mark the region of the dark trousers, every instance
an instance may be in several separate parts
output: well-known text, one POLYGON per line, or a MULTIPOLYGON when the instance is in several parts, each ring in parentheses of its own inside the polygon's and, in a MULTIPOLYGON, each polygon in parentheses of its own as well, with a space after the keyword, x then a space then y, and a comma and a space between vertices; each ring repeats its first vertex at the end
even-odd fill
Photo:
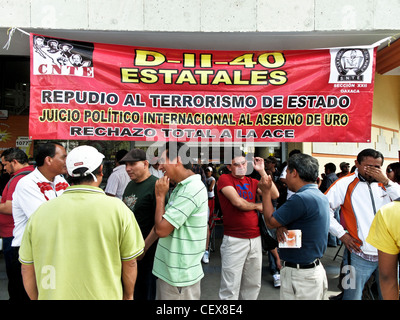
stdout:
MULTIPOLYGON (((21 264, 18 259, 19 255, 19 247, 11 247, 11 240, 6 250, 4 250, 4 255, 6 263, 6 270, 9 282, 8 285, 9 298, 13 301, 25 301, 30 300, 24 288, 23 283, 21 271, 21 264)), ((4 237, 3 239, 3 245, 4 243, 4 237)))
POLYGON ((137 277, 135 285, 134 298, 136 300, 155 300, 156 296, 156 282, 157 278, 153 274, 152 272, 155 252, 151 252, 155 250, 149 250, 150 252, 147 252, 145 256, 142 261, 137 261, 137 277))

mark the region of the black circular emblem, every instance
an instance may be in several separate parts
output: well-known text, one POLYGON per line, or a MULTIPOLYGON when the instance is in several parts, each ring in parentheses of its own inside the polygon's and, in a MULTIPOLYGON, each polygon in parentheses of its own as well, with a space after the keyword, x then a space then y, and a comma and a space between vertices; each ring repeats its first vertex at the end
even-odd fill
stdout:
POLYGON ((360 80, 358 79, 349 79, 352 78, 357 78, 365 72, 368 67, 370 63, 370 55, 368 49, 363 49, 352 48, 348 49, 342 49, 338 51, 335 61, 336 67, 338 71, 341 76, 346 76, 345 78, 339 77, 342 80, 360 80))

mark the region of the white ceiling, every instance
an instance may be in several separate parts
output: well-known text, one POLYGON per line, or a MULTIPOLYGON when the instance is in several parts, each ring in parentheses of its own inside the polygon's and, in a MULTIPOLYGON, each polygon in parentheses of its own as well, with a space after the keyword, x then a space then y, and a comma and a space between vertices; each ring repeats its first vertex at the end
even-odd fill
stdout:
MULTIPOLYGON (((36 33, 65 39, 135 46, 169 48, 215 50, 294 50, 369 45, 398 33, 398 31, 387 30, 383 31, 321 32, 278 33, 254 32, 211 33, 195 32, 159 32, 103 31, 63 30, 25 29, 23 31, 36 33)), ((2 49, 8 39, 7 28, 0 28, 0 55, 29 56, 29 37, 20 31, 16 30, 13 36, 8 50, 2 49)), ((380 48, 386 47, 386 41, 380 48)))

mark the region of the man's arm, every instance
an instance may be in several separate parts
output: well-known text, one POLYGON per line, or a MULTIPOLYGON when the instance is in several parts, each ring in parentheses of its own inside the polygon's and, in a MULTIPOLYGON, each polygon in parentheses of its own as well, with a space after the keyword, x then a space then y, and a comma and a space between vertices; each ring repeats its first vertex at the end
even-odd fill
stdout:
POLYGON ((167 220, 162 217, 165 213, 165 199, 169 189, 169 177, 165 176, 159 179, 158 179, 155 185, 156 206, 155 215, 155 221, 154 230, 157 236, 161 238, 166 237, 174 231, 174 226, 167 221, 167 220))
POLYGON ((273 183, 271 176, 267 175, 266 175, 261 178, 261 179, 258 185, 258 186, 262 193, 262 199, 264 219, 268 228, 277 228, 282 226, 273 216, 274 209, 272 204, 271 197, 271 190, 273 183))
POLYGON ((360 246, 363 243, 357 239, 353 238, 335 218, 334 215, 335 211, 343 204, 347 188, 347 184, 345 189, 341 186, 340 181, 332 185, 325 194, 328 199, 330 207, 330 222, 329 231, 332 235, 337 237, 344 243, 346 248, 350 251, 361 252, 360 246))
POLYGON ((262 203, 257 203, 249 202, 239 196, 239 195, 235 188, 231 186, 226 186, 221 189, 221 191, 224 195, 231 203, 236 208, 241 211, 245 211, 256 210, 261 211, 263 210, 262 205, 262 203))
POLYGON ((5 201, 6 202, 0 204, 0 214, 7 214, 11 215, 12 213, 12 201, 10 200, 9 200, 5 201))
MULTIPOLYGON (((260 174, 261 178, 267 174, 265 170, 264 163, 264 159, 259 157, 255 157, 253 163, 253 168, 260 174)), ((271 198, 273 199, 277 199, 279 196, 279 192, 277 188, 274 183, 273 183, 271 187, 271 198)), ((257 191, 260 195, 261 194, 261 190, 258 189, 257 191)))
POLYGON ((140 261, 145 255, 145 254, 147 251, 159 237, 158 236, 155 231, 155 228, 153 227, 148 235, 144 241, 145 241, 145 245, 143 254, 140 255, 137 259, 140 261))
POLYGON ((208 187, 208 191, 210 192, 214 190, 213 189, 215 185, 216 182, 215 179, 213 179, 208 187))
POLYGON ((378 250, 379 272, 379 278, 380 286, 382 294, 384 300, 399 300, 399 285, 397 279, 397 271, 398 255, 394 255, 382 252, 383 251, 378 250))
POLYGON ((23 279, 23 283, 26 291, 28 295, 31 300, 37 300, 38 298, 38 292, 35 273, 34 264, 21 264, 21 272, 23 279))
POLYGON ((128 260, 122 261, 122 274, 123 296, 123 300, 133 300, 134 294, 134 289, 137 276, 137 264, 136 259, 131 259, 133 260, 128 260))

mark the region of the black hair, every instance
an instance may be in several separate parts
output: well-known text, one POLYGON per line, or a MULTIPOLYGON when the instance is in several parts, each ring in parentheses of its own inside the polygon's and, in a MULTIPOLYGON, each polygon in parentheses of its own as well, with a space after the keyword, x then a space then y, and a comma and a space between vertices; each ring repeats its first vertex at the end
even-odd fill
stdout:
POLYGON ((10 162, 13 160, 15 160, 21 164, 25 164, 28 163, 28 157, 25 152, 18 148, 10 148, 3 151, 4 152, 0 155, 7 161, 10 162))
POLYGON ((62 147, 64 146, 60 143, 56 142, 47 142, 47 143, 39 145, 37 154, 35 159, 37 167, 43 166, 45 158, 49 155, 52 159, 55 155, 56 151, 56 147, 57 145, 62 147))
POLYGON ((336 165, 335 164, 330 162, 330 163, 325 164, 324 168, 330 171, 330 172, 335 173, 336 169, 336 165))
POLYGON ((117 151, 115 155, 115 158, 117 162, 121 162, 120 161, 128 152, 127 150, 123 149, 118 151, 117 151))
POLYGON ((372 149, 363 149, 357 156, 357 161, 359 164, 367 157, 371 157, 375 159, 381 158, 382 160, 382 165, 384 161, 384 157, 382 153, 376 150, 372 149))
POLYGON ((301 153, 297 153, 288 158, 288 169, 291 173, 295 168, 298 173, 301 179, 306 182, 316 182, 319 172, 319 165, 317 159, 309 155, 301 153))
POLYGON ((292 155, 297 154, 302 152, 298 149, 296 149, 292 150, 289 154, 289 159, 292 155))
POLYGON ((394 173, 394 176, 395 182, 400 183, 400 162, 395 162, 388 165, 387 169, 392 169, 394 173))
MULTIPOLYGON (((92 175, 90 174, 84 175, 85 173, 88 169, 85 167, 81 167, 76 169, 71 173, 75 174, 79 174, 81 176, 75 177, 69 176, 68 179, 69 184, 72 185, 78 185, 84 183, 89 183, 94 181, 94 179, 92 175)), ((93 171, 92 174, 95 176, 99 175, 101 171, 100 170, 101 165, 93 171)))
POLYGON ((181 157, 182 163, 185 169, 192 169, 193 164, 192 166, 193 161, 190 154, 190 149, 185 143, 181 142, 167 142, 162 149, 162 150, 166 150, 166 154, 169 160, 173 160, 177 158, 178 156, 181 157))

